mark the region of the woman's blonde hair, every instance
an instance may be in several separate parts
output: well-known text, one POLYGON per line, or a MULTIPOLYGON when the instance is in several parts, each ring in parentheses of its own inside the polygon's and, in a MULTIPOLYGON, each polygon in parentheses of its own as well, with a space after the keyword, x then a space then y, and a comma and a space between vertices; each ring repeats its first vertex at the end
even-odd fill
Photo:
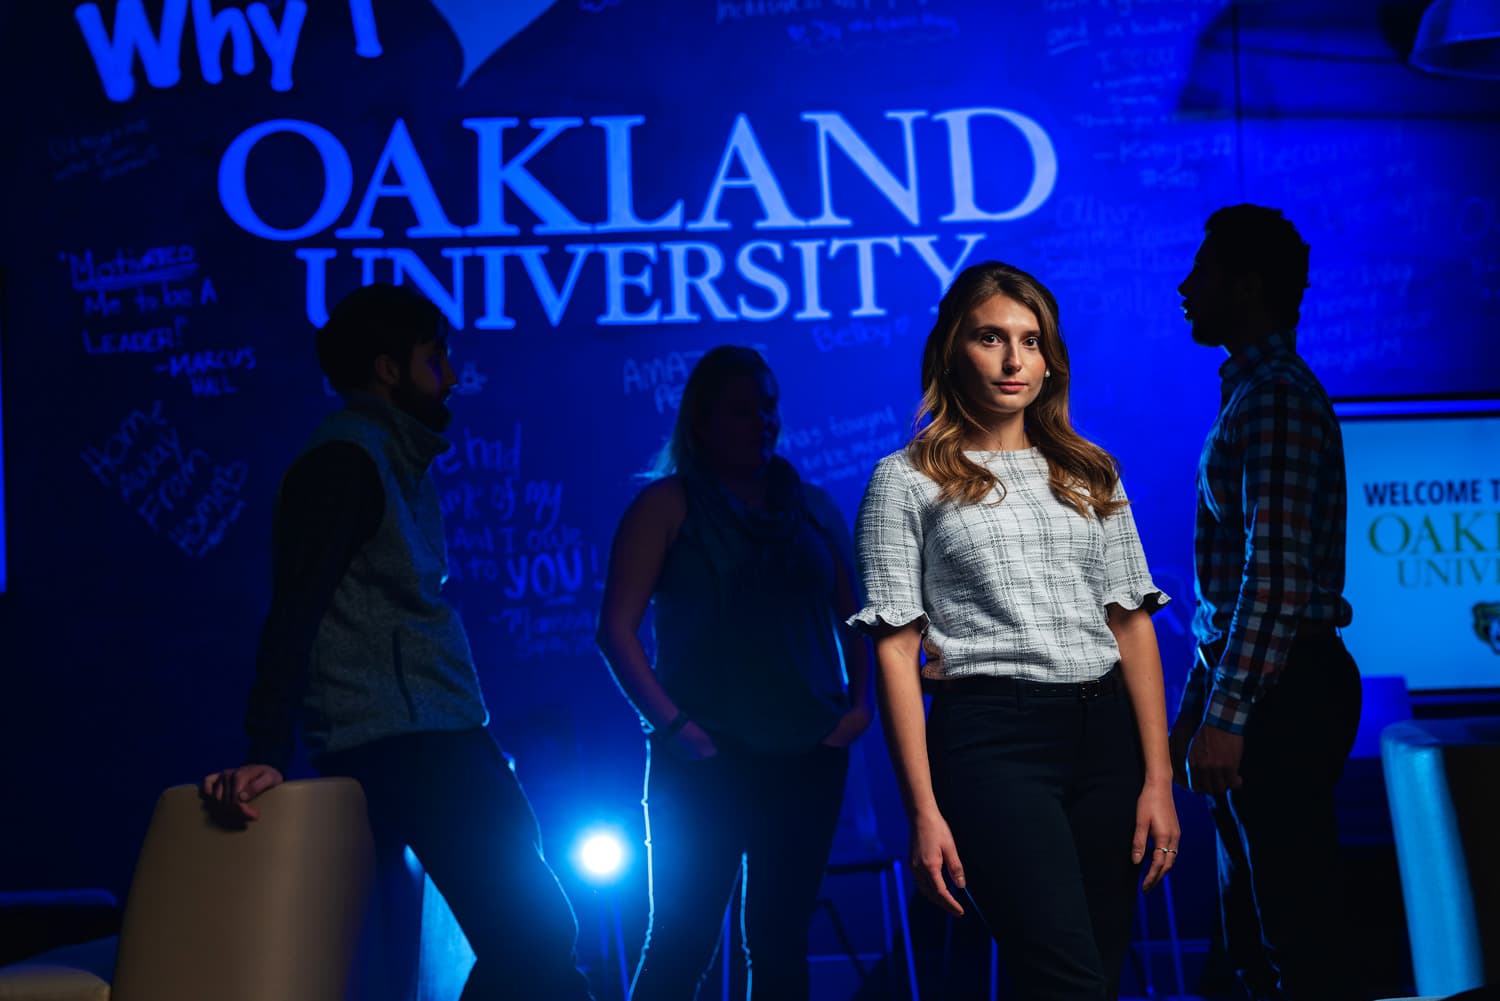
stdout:
POLYGON ((1069 414, 1069 360, 1060 330, 1056 300, 1048 289, 1030 274, 1003 263, 991 261, 971 266, 959 274, 939 303, 938 316, 924 347, 922 374, 923 394, 916 432, 907 449, 913 466, 940 486, 940 499, 978 504, 996 487, 1004 497, 1005 487, 993 473, 964 454, 964 434, 985 429, 970 400, 966 400, 951 369, 959 350, 958 338, 968 313, 996 295, 1004 295, 1032 311, 1038 322, 1041 352, 1051 374, 1024 415, 1026 433, 1048 463, 1050 489, 1057 499, 1087 518, 1091 510, 1102 518, 1118 510, 1125 502, 1112 499, 1118 482, 1118 464, 1109 453, 1074 431, 1069 414))
POLYGON ((764 357, 753 348, 735 345, 719 345, 705 352, 689 373, 670 436, 641 478, 659 479, 683 470, 690 466, 703 464, 702 446, 697 436, 712 407, 733 379, 744 376, 754 377, 775 402, 779 395, 776 379, 764 357))

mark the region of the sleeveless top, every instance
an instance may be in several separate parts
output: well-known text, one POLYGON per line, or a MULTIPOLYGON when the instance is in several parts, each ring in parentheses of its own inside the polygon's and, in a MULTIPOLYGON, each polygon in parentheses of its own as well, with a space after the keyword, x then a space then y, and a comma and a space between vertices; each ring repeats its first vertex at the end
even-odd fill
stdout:
POLYGON ((801 481, 790 464, 778 457, 772 460, 766 510, 749 509, 701 470, 678 470, 687 497, 687 514, 667 555, 653 597, 657 676, 679 707, 720 741, 762 754, 792 754, 811 750, 849 707, 833 601, 836 578, 830 539, 810 511, 801 481))

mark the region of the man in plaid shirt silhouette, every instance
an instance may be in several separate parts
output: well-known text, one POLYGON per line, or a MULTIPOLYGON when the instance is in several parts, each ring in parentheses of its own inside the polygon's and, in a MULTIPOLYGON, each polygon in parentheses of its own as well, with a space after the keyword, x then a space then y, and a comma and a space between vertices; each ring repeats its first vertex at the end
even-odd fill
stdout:
POLYGON ((1296 327, 1307 278, 1309 247, 1279 210, 1241 204, 1213 212, 1191 272, 1178 288, 1195 342, 1224 349, 1221 408, 1204 445, 1198 474, 1195 543, 1196 608, 1193 627, 1198 646, 1171 737, 1177 779, 1209 797, 1217 831, 1219 886, 1225 949, 1246 998, 1332 1001, 1347 995, 1347 973, 1334 942, 1343 924, 1333 790, 1353 743, 1360 710, 1360 677, 1337 632, 1353 615, 1342 595, 1345 571, 1346 489, 1341 432, 1319 380, 1296 351, 1296 327))

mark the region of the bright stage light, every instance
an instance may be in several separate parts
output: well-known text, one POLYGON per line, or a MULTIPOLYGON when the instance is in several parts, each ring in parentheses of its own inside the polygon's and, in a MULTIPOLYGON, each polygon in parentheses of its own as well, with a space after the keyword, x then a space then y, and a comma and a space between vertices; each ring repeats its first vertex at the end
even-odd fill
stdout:
POLYGON ((617 838, 609 834, 596 834, 589 837, 581 847, 581 856, 583 864, 588 871, 596 875, 603 876, 611 875, 618 870, 623 859, 623 851, 617 838))
POLYGON ((579 843, 576 853, 578 866, 586 876, 596 881, 608 881, 621 873, 625 862, 625 846, 619 835, 611 831, 597 830, 586 834, 579 843))

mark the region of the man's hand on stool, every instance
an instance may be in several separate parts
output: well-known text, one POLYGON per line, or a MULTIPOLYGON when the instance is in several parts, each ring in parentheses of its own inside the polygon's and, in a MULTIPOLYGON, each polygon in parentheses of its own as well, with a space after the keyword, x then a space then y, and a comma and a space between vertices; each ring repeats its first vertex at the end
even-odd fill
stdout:
POLYGON ((210 814, 218 823, 228 827, 242 828, 247 822, 259 819, 259 811, 250 805, 250 801, 263 792, 284 782, 283 774, 273 766, 252 764, 209 774, 203 779, 199 787, 199 794, 210 814))

